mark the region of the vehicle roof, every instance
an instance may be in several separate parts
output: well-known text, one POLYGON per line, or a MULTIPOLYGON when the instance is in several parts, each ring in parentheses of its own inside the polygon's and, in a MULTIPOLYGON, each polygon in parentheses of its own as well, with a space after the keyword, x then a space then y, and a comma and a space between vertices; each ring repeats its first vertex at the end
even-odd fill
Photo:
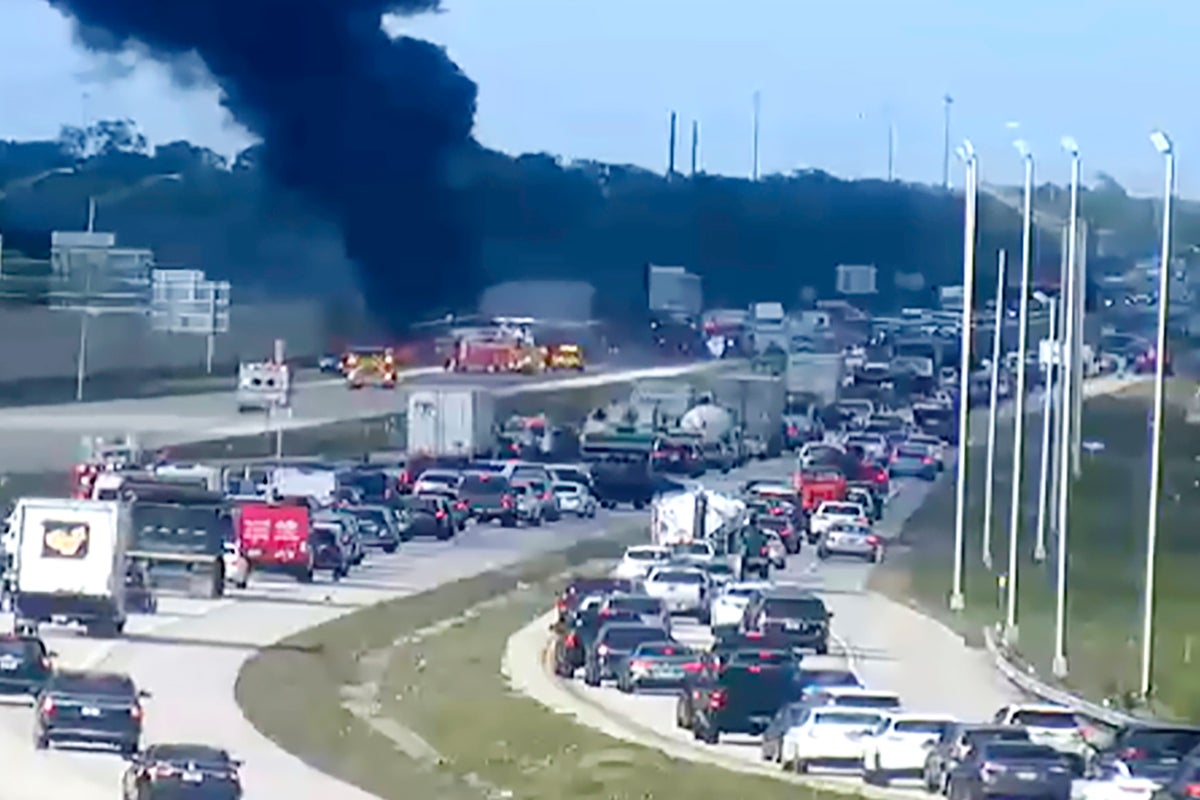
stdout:
POLYGON ((924 721, 945 722, 958 722, 957 718, 950 714, 942 713, 891 712, 885 715, 894 722, 924 721))
POLYGON ((899 698, 898 693, 892 691, 871 689, 863 687, 835 686, 827 686, 821 692, 832 696, 851 697, 892 697, 899 698))
POLYGON ((627 547, 625 551, 626 553, 637 552, 646 552, 651 551, 656 552, 669 553, 669 546, 648 544, 646 545, 632 545, 627 547))
POLYGON ((810 707, 814 717, 818 713, 835 713, 842 714, 846 713, 863 714, 869 714, 881 719, 890 716, 885 711, 878 709, 852 707, 832 705, 821 705, 810 707))
POLYGON ((1065 706, 1056 704, 1030 704, 1016 703, 1007 705, 1007 708, 1015 712, 1058 713, 1076 715, 1075 711, 1065 706))
POLYGON ((145 749, 145 755, 151 758, 161 758, 193 761, 224 761, 229 760, 229 753, 224 749, 202 744, 178 743, 158 743, 149 745, 145 749))

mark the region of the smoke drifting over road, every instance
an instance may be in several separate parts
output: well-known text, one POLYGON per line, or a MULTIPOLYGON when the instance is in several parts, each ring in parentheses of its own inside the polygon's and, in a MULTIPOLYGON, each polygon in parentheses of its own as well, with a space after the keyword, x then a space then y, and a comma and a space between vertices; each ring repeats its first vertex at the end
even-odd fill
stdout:
POLYGON ((263 139, 262 166, 279 185, 304 193, 340 224, 349 256, 358 264, 364 296, 380 318, 399 328, 477 293, 481 280, 477 270, 475 225, 464 215, 453 183, 454 161, 470 146, 477 89, 437 45, 409 38, 392 39, 380 28, 383 13, 413 14, 438 10, 439 0, 180 0, 48 0, 76 21, 79 40, 94 51, 115 53, 136 46, 170 66, 181 85, 195 80, 197 55, 224 91, 223 104, 237 120, 263 139))

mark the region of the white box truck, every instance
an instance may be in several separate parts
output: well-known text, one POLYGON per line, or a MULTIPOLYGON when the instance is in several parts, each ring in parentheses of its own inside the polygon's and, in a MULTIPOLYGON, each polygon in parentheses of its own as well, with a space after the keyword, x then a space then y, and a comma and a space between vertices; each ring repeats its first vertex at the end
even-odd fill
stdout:
POLYGON ((494 399, 491 393, 476 389, 454 388, 415 389, 409 396, 407 419, 407 448, 409 453, 440 458, 467 459, 490 456, 493 449, 495 425, 494 399))
POLYGON ((53 620, 79 623, 85 626, 89 635, 111 637, 123 631, 126 618, 126 590, 127 552, 132 532, 128 507, 116 501, 81 500, 54 498, 20 498, 14 510, 12 520, 18 539, 14 568, 13 607, 18 625, 32 625, 53 620))

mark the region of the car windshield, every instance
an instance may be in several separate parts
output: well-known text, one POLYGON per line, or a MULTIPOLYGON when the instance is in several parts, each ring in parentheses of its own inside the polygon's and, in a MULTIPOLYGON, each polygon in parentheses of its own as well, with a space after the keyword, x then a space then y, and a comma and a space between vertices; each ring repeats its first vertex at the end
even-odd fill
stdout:
POLYGON ((41 642, 35 639, 11 638, 0 638, 0 659, 15 657, 22 660, 31 660, 40 658, 44 651, 44 647, 41 642))
POLYGON ((1125 750, 1140 751, 1152 756, 1173 756, 1180 757, 1187 754, 1200 745, 1200 729, 1146 728, 1134 728, 1121 738, 1121 743, 1125 750))
POLYGON ((452 485, 458 482, 459 478, 458 473, 435 472, 427 471, 418 478, 418 481, 424 483, 438 483, 448 485, 452 485))
POLYGON ((571 468, 565 468, 555 467, 549 471, 555 480, 570 483, 585 485, 588 483, 588 475, 582 470, 571 468))
POLYGON ((475 495, 503 494, 509 488, 507 480, 501 476, 482 473, 481 474, 467 475, 460 486, 460 492, 475 495))
POLYGON ((706 566, 706 569, 709 574, 720 575, 729 575, 733 574, 732 568, 727 564, 720 562, 715 562, 706 566))
POLYGON ((897 697, 888 695, 850 694, 833 698, 832 705, 854 708, 893 709, 898 708, 900 704, 897 697))
POLYGON ((612 648, 630 650, 643 643, 650 642, 663 641, 666 636, 665 632, 661 629, 649 627, 638 626, 634 627, 611 628, 603 632, 602 642, 612 648))
POLYGON ((893 729, 897 734, 927 734, 940 736, 948 729, 951 723, 947 721, 929 720, 902 720, 896 722, 893 729))
POLYGON ((581 487, 579 485, 567 483, 555 483, 553 489, 556 493, 565 493, 567 494, 580 492, 581 487))
POLYGON ((770 617, 779 618, 824 619, 828 615, 823 600, 815 598, 773 598, 766 601, 764 610, 770 617))
POLYGON ((1029 741, 1028 731, 1019 727, 1004 727, 1002 728, 991 728, 967 731, 964 735, 964 742, 970 746, 976 746, 986 742, 999 740, 1014 741, 1029 741))
POLYGON ((898 448, 897 452, 897 456, 901 458, 922 459, 928 455, 928 451, 924 447, 910 446, 898 448))
POLYGON ((421 495, 412 499, 410 508, 415 511, 429 513, 433 513, 441 509, 445 502, 443 498, 433 495, 421 495))
POLYGON ((635 652, 641 656, 656 656, 660 657, 683 656, 691 655, 691 650, 680 645, 667 642, 655 642, 637 646, 635 652))
POLYGON ((859 686, 860 682, 855 674, 849 671, 841 670, 805 670, 800 673, 799 681, 801 685, 814 687, 825 686, 859 686))
POLYGON ((702 573, 691 571, 681 571, 661 571, 654 574, 653 579, 656 582, 661 582, 685 584, 700 584, 704 583, 704 578, 702 573))
POLYGON ((146 761, 163 761, 177 763, 183 762, 215 766, 229 766, 230 758, 226 752, 218 749, 201 745, 176 744, 151 745, 146 751, 146 761))
POLYGON ((695 542, 696 543, 688 543, 677 545, 674 549, 676 553, 686 555, 708 555, 711 551, 707 544, 695 542))
POLYGON ((129 697, 133 696, 135 692, 132 681, 128 676, 111 674, 84 674, 58 673, 53 677, 49 688, 53 691, 69 694, 102 695, 129 697))
POLYGON ((726 591, 724 594, 729 597, 747 599, 752 597, 760 592, 761 588, 747 587, 733 587, 726 591))
POLYGON ((1066 711, 1020 710, 1013 714, 1012 723, 1018 725, 1037 728, 1066 729, 1073 729, 1078 727, 1078 719, 1071 713, 1066 711))
POLYGON ((1051 747, 1044 745, 1006 742, 988 743, 983 751, 987 760, 1013 760, 1062 761, 1063 755, 1051 747))
POLYGON ((846 712, 825 712, 814 715, 814 725, 829 725, 875 727, 880 723, 881 717, 875 714, 846 712))
POLYGON ((641 614, 656 614, 662 612, 662 601, 655 597, 633 595, 635 596, 617 596, 612 598, 609 603, 609 607, 615 611, 623 611, 641 614))
POLYGON ((825 504, 820 508, 820 513, 829 515, 846 516, 857 516, 861 514, 861 510, 858 506, 851 504, 825 504))
POLYGON ((631 549, 626 552, 625 558, 636 561, 654 561, 663 560, 666 556, 663 551, 655 549, 644 549, 631 549))

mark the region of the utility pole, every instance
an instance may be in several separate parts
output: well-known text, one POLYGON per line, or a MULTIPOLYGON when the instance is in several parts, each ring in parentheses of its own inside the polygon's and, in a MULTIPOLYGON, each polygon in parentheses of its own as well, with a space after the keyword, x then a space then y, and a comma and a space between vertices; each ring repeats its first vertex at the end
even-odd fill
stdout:
POLYGON ((674 176, 676 171, 675 167, 677 118, 676 112, 672 111, 670 115, 670 121, 667 176, 669 181, 674 176))
POLYGON ((951 108, 954 101, 950 95, 946 94, 943 99, 944 107, 944 146, 942 172, 942 186, 944 190, 949 190, 950 186, 950 167, 951 147, 950 143, 951 123, 951 108))
POLYGON ((697 171, 699 140, 699 124, 697 120, 693 120, 692 125, 691 157, 690 174, 694 178, 697 171))
POLYGON ((760 128, 761 94, 759 91, 755 91, 753 97, 753 153, 752 180, 756 183, 759 179, 759 142, 760 128))
POLYGON ((894 122, 889 120, 888 127, 888 142, 887 165, 887 178, 888 182, 894 182, 894 167, 895 155, 896 133, 894 122))

